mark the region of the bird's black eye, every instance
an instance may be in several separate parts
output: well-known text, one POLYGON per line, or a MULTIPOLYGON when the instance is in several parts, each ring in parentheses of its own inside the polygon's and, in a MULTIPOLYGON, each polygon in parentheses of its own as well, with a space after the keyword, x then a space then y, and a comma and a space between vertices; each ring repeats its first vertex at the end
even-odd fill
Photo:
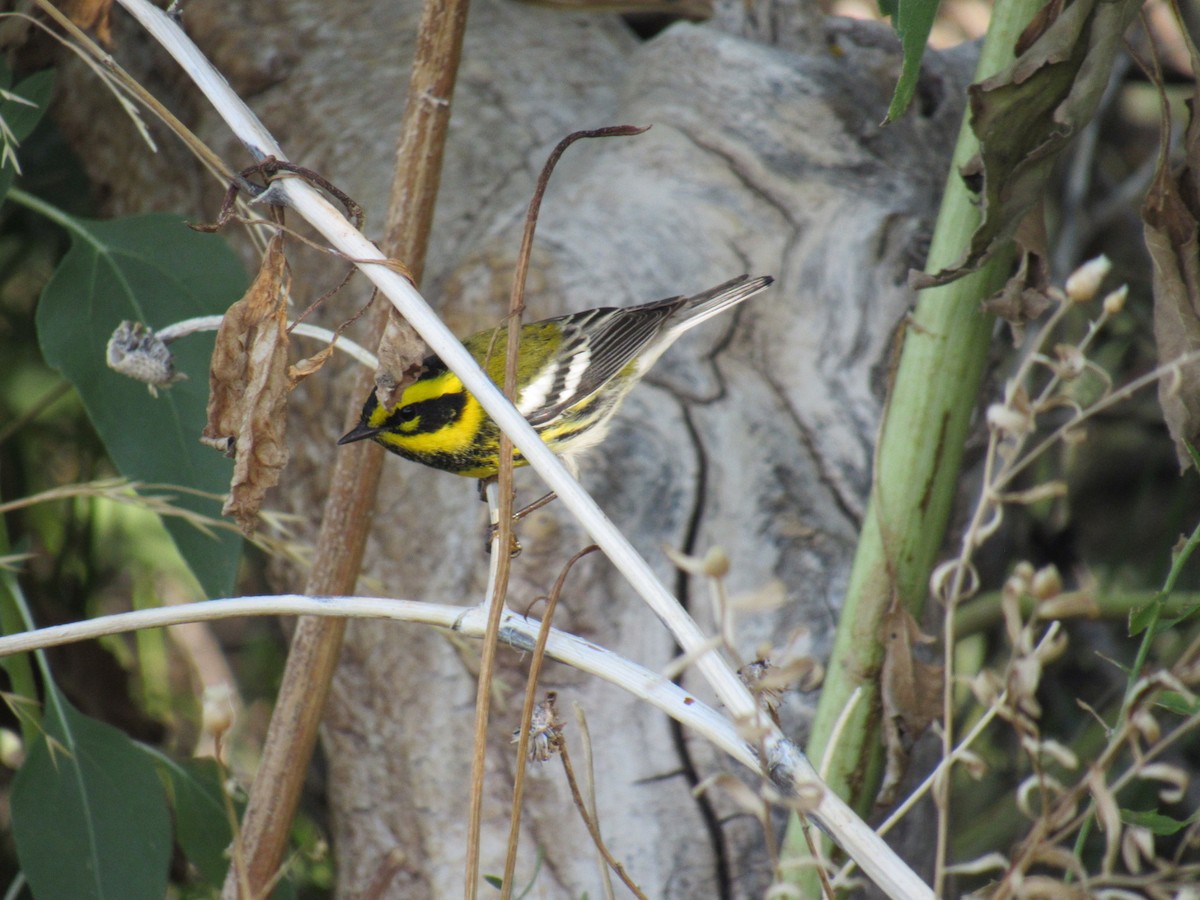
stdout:
POLYGON ((420 427, 421 411, 417 403, 409 403, 395 410, 389 417, 387 427, 395 431, 405 433, 411 433, 420 427))

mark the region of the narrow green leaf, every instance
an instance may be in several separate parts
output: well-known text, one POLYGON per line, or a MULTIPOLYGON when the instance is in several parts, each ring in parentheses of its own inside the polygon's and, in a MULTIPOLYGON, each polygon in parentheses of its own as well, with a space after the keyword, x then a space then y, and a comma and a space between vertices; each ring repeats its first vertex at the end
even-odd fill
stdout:
MULTIPOLYGON (((16 175, 14 160, 18 149, 13 142, 20 142, 30 134, 47 109, 53 90, 54 70, 45 70, 27 78, 10 91, 27 102, 23 103, 15 99, 7 99, 0 103, 0 117, 8 131, 7 135, 0 137, 5 153, 0 158, 0 201, 6 196, 16 175)), ((10 90, 11 75, 7 68, 3 66, 0 70, 0 88, 10 90)))
POLYGON ((36 742, 14 780, 11 799, 13 836, 22 869, 37 900, 74 900, 92 898, 123 900, 161 900, 167 887, 171 845, 170 821, 163 789, 147 756, 128 737, 110 726, 84 716, 68 704, 53 684, 47 686, 46 734, 36 742))
MULTIPOLYGON (((207 368, 213 345, 212 334, 190 336, 171 345, 177 369, 189 378, 153 397, 144 385, 111 371, 106 364, 106 343, 121 320, 132 319, 158 328, 190 317, 222 313, 242 292, 247 281, 241 265, 220 237, 191 232, 177 215, 152 214, 111 221, 84 220, 57 213, 54 218, 70 230, 73 245, 44 291, 37 311, 37 326, 44 357, 74 384, 115 465, 128 478, 145 483, 177 485, 222 496, 227 490, 232 471, 230 461, 199 443, 207 401, 207 368)), ((208 536, 174 516, 163 521, 181 553, 209 597, 230 595, 242 541, 225 529, 208 536)), ((220 517, 220 501, 164 490, 178 506, 215 518, 220 517)))
POLYGON ((226 807, 221 770, 214 759, 200 759, 178 762, 159 752, 146 748, 152 755, 171 788, 176 827, 176 839, 189 860, 208 884, 219 889, 223 885, 230 860, 227 853, 233 838, 226 807))
POLYGON ((1200 700, 1190 699, 1179 693, 1170 691, 1165 691, 1156 698, 1156 705, 1171 712, 1184 717, 1188 717, 1200 711, 1200 700))
POLYGON ((1190 619, 1194 618, 1200 610, 1200 604, 1194 603, 1185 607, 1179 615, 1162 619, 1155 625, 1154 635, 1160 634, 1173 629, 1190 619))
POLYGON ((897 82, 884 124, 894 121, 906 111, 911 101, 919 77, 922 60, 939 5, 939 0, 889 0, 885 3, 881 0, 880 8, 892 18, 893 24, 901 40, 903 58, 901 74, 897 82))
MULTIPOLYGON (((29 654, 15 654, 0 659, 0 668, 6 672, 9 678, 8 690, 13 695, 10 703, 17 715, 24 742, 30 745, 40 734, 40 705, 37 701, 38 691, 29 654)), ((26 610, 15 573, 10 569, 0 569, 0 631, 6 635, 26 630, 31 626, 25 615, 26 610)), ((6 555, 12 550, 4 518, 0 515, 0 555, 6 555)))

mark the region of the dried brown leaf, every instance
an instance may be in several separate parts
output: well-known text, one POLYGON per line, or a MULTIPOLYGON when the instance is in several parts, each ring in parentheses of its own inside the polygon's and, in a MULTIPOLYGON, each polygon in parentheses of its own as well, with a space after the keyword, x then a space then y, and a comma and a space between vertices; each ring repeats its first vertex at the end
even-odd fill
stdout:
POLYGON ((277 484, 287 458, 285 438, 287 394, 290 386, 287 376, 286 296, 289 277, 281 233, 271 240, 257 276, 244 297, 228 310, 218 331, 210 372, 210 393, 207 422, 201 440, 236 457, 231 490, 222 512, 235 518, 246 533, 252 532, 265 491, 277 484))
POLYGON ((68 16, 73 23, 86 30, 91 30, 99 41, 107 47, 112 47, 111 19, 112 0, 68 0, 59 6, 63 13, 68 16))
POLYGON ((318 372, 331 357, 335 349, 335 344, 331 342, 315 354, 296 363, 288 368, 288 376, 289 384, 293 387, 300 381, 318 372))
POLYGON ((919 660, 914 654, 915 645, 932 643, 933 639, 923 634, 911 614, 895 601, 883 622, 883 635, 885 654, 881 672, 881 694, 883 709, 885 747, 887 758, 885 775, 878 802, 888 805, 893 799, 907 764, 909 752, 914 742, 940 713, 943 684, 943 668, 919 660))
POLYGON ((983 311, 997 316, 1008 322, 1011 327, 1014 346, 1020 346, 1024 337, 1024 326, 1042 315, 1052 302, 1048 295, 1049 275, 1046 260, 1046 231, 1041 203, 1028 213, 1017 228, 1014 240, 1019 250, 1019 264, 1000 290, 982 303, 983 311))
POLYGON ((429 348, 411 325, 394 309, 389 312, 389 318, 377 351, 379 366, 376 373, 376 393, 381 405, 388 408, 394 405, 403 389, 416 380, 424 370, 424 361, 429 353, 429 348))
POLYGON ((1001 73, 969 88, 971 124, 980 142, 980 154, 963 168, 962 175, 980 196, 983 218, 963 259, 947 269, 922 279, 923 285, 947 283, 979 268, 993 253, 1017 237, 1028 250, 1039 251, 1037 236, 1018 236, 1018 230, 1030 212, 1040 207, 1055 160, 1070 140, 1091 120, 1108 81, 1114 57, 1121 51, 1122 34, 1140 9, 1140 4, 1097 0, 1077 0, 1069 5, 1053 9, 1023 36, 1023 53, 1001 73))
MULTIPOLYGON (((1165 365, 1190 352, 1200 350, 1200 151, 1200 85, 1193 84, 1190 112, 1191 116, 1184 140, 1185 163, 1173 172, 1168 153, 1171 129, 1170 108, 1159 84, 1163 112, 1158 166, 1142 209, 1147 247, 1151 257, 1154 300, 1154 329, 1160 363, 1165 365)), ((1192 464, 1186 445, 1200 443, 1200 363, 1181 368, 1177 377, 1160 380, 1159 395, 1165 421, 1175 442, 1181 471, 1192 464)), ((1200 57, 1193 41, 1187 40, 1194 70, 1200 71, 1200 57)))

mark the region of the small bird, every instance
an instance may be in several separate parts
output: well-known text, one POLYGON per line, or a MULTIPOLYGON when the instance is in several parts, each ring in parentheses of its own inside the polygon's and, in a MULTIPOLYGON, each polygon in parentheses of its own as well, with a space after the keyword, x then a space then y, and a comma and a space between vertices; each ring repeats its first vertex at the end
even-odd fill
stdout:
MULTIPOLYGON (((774 279, 744 275, 692 297, 679 296, 628 308, 597 308, 521 326, 516 406, 549 448, 570 465, 573 457, 604 439, 612 417, 624 397, 669 346, 687 330, 765 289, 774 279)), ((419 379, 404 389, 393 408, 382 408, 374 392, 366 399, 359 424, 337 441, 339 445, 370 438, 395 454, 434 468, 471 478, 488 479, 498 474, 500 431, 477 400, 437 355, 428 356, 419 379)), ((488 329, 464 340, 464 346, 497 385, 503 383, 506 358, 504 335, 488 329)), ((514 466, 527 464, 519 450, 514 450, 514 466)))

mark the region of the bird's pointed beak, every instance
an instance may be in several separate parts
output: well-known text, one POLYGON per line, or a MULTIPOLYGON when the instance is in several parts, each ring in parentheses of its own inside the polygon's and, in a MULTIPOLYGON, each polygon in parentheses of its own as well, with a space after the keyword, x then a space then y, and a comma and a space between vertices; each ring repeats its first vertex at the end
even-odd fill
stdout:
POLYGON ((337 440, 337 445, 344 445, 372 437, 379 433, 381 429, 372 427, 363 422, 361 422, 350 431, 337 440))

